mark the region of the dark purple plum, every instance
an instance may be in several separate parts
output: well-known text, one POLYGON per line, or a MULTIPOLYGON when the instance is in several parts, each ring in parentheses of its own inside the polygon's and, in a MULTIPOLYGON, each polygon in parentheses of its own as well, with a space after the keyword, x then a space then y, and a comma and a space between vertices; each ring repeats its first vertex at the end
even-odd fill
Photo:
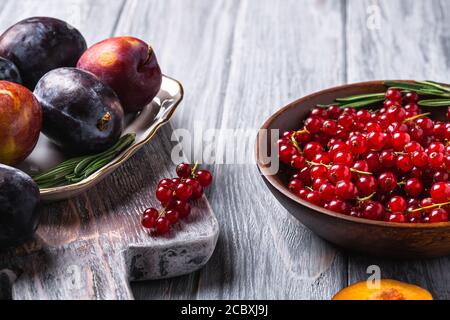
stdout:
POLYGON ((21 78, 20 73, 17 67, 14 63, 7 59, 0 57, 0 81, 7 81, 20 84, 22 83, 22 79, 21 78))
POLYGON ((47 73, 38 83, 34 92, 43 109, 43 127, 42 132, 57 145, 72 153, 81 154, 89 154, 103 151, 112 146, 120 137, 124 128, 124 112, 117 96, 111 88, 103 83, 95 76, 88 72, 73 68, 60 68, 47 73))
POLYGON ((78 30, 63 21, 57 19, 46 17, 32 17, 24 20, 12 26, 0 36, 0 56, 12 61, 19 69, 24 85, 31 90, 34 90, 35 85, 44 74, 54 69, 62 67, 75 67, 78 60, 87 48, 86 41, 78 30))
POLYGON ((38 226, 40 213, 39 209, 40 199, 40 193, 38 187, 31 177, 20 171, 14 168, 0 164, 0 248, 3 249, 23 244, 33 236, 38 226))

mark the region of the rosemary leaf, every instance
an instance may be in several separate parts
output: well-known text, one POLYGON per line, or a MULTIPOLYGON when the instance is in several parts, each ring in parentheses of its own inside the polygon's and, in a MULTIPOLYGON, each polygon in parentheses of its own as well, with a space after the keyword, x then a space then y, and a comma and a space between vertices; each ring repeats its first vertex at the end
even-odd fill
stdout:
POLYGON ((373 94, 364 94, 351 96, 343 98, 337 98, 336 101, 345 103, 346 102, 352 102, 356 101, 372 99, 376 99, 381 98, 379 99, 384 99, 385 95, 384 93, 375 93, 373 94))
POLYGON ((358 101, 351 103, 341 104, 340 107, 343 108, 351 107, 352 108, 358 108, 370 106, 384 101, 384 95, 383 98, 366 99, 364 100, 358 101))
POLYGON ((417 83, 430 86, 435 88, 441 91, 444 91, 450 93, 450 87, 445 86, 441 85, 440 84, 433 81, 416 81, 417 83))
POLYGON ((431 99, 427 100, 422 100, 417 103, 421 106, 428 107, 435 107, 446 106, 450 106, 450 99, 431 99))
POLYGON ((386 87, 393 88, 399 88, 407 90, 415 91, 417 90, 430 89, 430 86, 425 86, 421 84, 417 83, 411 83, 392 81, 385 81, 384 84, 386 87))

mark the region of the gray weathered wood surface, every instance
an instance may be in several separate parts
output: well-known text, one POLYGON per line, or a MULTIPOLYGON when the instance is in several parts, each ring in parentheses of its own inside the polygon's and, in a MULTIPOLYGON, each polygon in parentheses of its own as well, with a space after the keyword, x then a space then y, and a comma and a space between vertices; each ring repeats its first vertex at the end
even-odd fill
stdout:
MULTIPOLYGON (((450 62, 450 2, 445 0, 241 0, 110 0, 106 1, 78 0, 4 0, 0 14, 1 29, 21 18, 32 15, 50 15, 69 20, 81 29, 90 43, 109 36, 130 34, 151 42, 157 53, 164 72, 180 80, 186 88, 186 98, 183 107, 176 115, 172 123, 175 128, 257 129, 268 116, 280 107, 305 94, 342 83, 384 78, 427 79, 449 82, 450 62)), ((221 226, 221 235, 215 254, 207 266, 194 274, 174 279, 131 284, 136 299, 176 299, 180 298, 209 299, 231 298, 246 299, 327 299, 347 284, 367 278, 366 270, 369 265, 380 265, 382 276, 414 282, 427 288, 439 299, 450 299, 449 257, 427 261, 392 261, 349 255, 324 242, 291 218, 283 208, 270 196, 252 164, 216 165, 212 167, 217 181, 207 194, 221 226)), ((251 154, 253 146, 242 139, 235 139, 235 144, 251 154)), ((149 163, 153 170, 158 170, 160 163, 149 163)), ((8 275, 1 275, 2 282, 8 275)))

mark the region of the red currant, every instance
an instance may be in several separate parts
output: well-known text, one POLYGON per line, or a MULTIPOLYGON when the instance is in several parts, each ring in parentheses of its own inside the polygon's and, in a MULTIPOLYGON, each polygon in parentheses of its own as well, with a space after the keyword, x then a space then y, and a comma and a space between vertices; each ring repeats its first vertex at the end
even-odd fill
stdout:
POLYGON ((316 205, 320 205, 321 203, 321 198, 318 192, 316 191, 312 191, 308 193, 305 200, 311 203, 316 205))
POLYGON ((389 168, 393 167, 396 163, 396 157, 393 151, 389 151, 389 150, 387 151, 383 151, 380 155, 379 161, 380 161, 381 166, 385 168, 389 168))
POLYGON ((327 111, 328 115, 329 118, 332 119, 338 119, 338 118, 341 114, 343 110, 343 109, 338 106, 334 105, 332 106, 330 106, 327 111))
POLYGON ((386 141, 382 132, 370 132, 367 137, 367 141, 368 143, 369 149, 377 151, 381 150, 385 145, 386 143, 386 141))
POLYGON ((180 163, 176 168, 176 172, 178 176, 178 177, 182 178, 186 178, 190 177, 192 170, 191 166, 189 164, 185 163, 180 163))
POLYGON ((368 148, 366 140, 362 135, 357 135, 352 137, 348 140, 347 144, 349 147, 351 152, 355 154, 362 154, 366 152, 368 148))
POLYGON ((173 210, 179 213, 180 218, 184 218, 188 216, 189 215, 191 211, 191 207, 188 202, 178 200, 173 202, 169 205, 168 209, 173 210))
POLYGON ((170 179, 163 179, 159 182, 158 187, 165 187, 169 189, 173 189, 174 188, 174 184, 172 180, 170 179))
POLYGON ((339 181, 350 181, 352 177, 352 175, 349 167, 345 165, 336 164, 338 165, 333 165, 328 171, 328 178, 331 182, 335 184, 339 181))
POLYGON ((443 166, 444 162, 444 155, 441 153, 436 152, 432 152, 429 156, 428 158, 429 160, 428 162, 430 167, 435 168, 439 168, 443 166))
POLYGON ((411 197, 416 197, 420 195, 422 193, 423 189, 423 185, 421 181, 416 178, 411 178, 406 181, 405 186, 404 188, 407 195, 411 197))
POLYGON ((402 132, 397 132, 392 135, 392 145, 396 151, 401 151, 404 149, 405 145, 409 143, 411 140, 409 134, 402 132))
POLYGON ((328 183, 328 179, 327 179, 323 177, 319 177, 319 178, 313 180, 313 182, 311 186, 314 190, 318 190, 323 184, 328 183))
POLYGON ((288 145, 284 144, 279 147, 279 159, 284 163, 288 163, 288 165, 291 161, 292 157, 298 153, 296 149, 293 145, 287 144, 288 145))
POLYGON ((326 167, 322 165, 317 165, 310 168, 310 175, 313 180, 319 178, 326 178, 328 174, 328 171, 326 167))
POLYGON ((409 171, 413 168, 413 164, 409 155, 399 155, 397 158, 396 164, 399 169, 404 172, 408 172, 409 171))
POLYGON ((399 196, 394 196, 389 200, 388 205, 389 210, 393 213, 400 214, 405 212, 407 208, 407 203, 405 199, 403 197, 399 196))
POLYGON ((388 222, 399 223, 403 223, 407 222, 407 219, 405 215, 401 214, 393 213, 388 215, 387 220, 388 222))
POLYGON ((364 209, 361 213, 361 217, 372 220, 383 220, 385 215, 385 210, 381 203, 375 201, 371 201, 366 205, 364 209))
POLYGON ((326 109, 317 107, 318 108, 315 108, 311 111, 310 116, 315 117, 317 117, 325 119, 328 117, 328 113, 326 109))
POLYGON ((317 142, 310 142, 306 144, 303 149, 303 153, 307 160, 313 160, 316 154, 323 152, 323 150, 322 145, 321 145, 317 142))
POLYGON ((288 186, 289 190, 294 193, 298 193, 300 190, 300 189, 304 188, 304 186, 303 182, 298 179, 295 179, 291 181, 288 186))
POLYGON ((448 222, 449 220, 449 216, 446 210, 442 208, 437 208, 433 210, 432 210, 429 216, 429 222, 432 223, 448 222))
POLYGON ((413 92, 409 92, 407 93, 406 93, 403 99, 405 103, 410 104, 414 104, 418 102, 419 100, 419 95, 417 93, 413 92))
POLYGON ((448 172, 447 171, 439 170, 433 174, 433 178, 434 182, 448 182, 450 177, 448 172))
POLYGON ((186 201, 190 199, 193 193, 193 188, 189 185, 185 183, 179 183, 175 190, 175 195, 179 200, 186 201))
POLYGON ((388 89, 386 92, 386 99, 389 100, 399 102, 402 100, 402 95, 400 91, 396 89, 388 89))
POLYGON ((186 178, 185 184, 191 186, 192 190, 192 194, 190 199, 195 200, 196 200, 202 197, 204 192, 204 189, 197 179, 188 178, 187 180, 186 178))
POLYGON ((142 221, 142 226, 147 229, 151 229, 155 227, 156 225, 157 220, 159 216, 159 213, 157 209, 153 208, 148 208, 150 209, 145 210, 142 221))
POLYGON ((336 196, 345 200, 355 199, 357 196, 357 190, 355 186, 352 182, 346 181, 339 181, 336 183, 335 192, 336 196))
POLYGON ((332 136, 336 134, 337 133, 338 127, 335 121, 331 120, 325 120, 322 125, 322 131, 325 135, 332 136))
POLYGON ((305 166, 306 162, 306 159, 302 156, 297 154, 293 156, 292 155, 291 162, 291 166, 296 169, 301 169, 305 166))
POLYGON ((309 133, 310 132, 312 134, 319 132, 322 126, 322 123, 325 121, 321 118, 317 117, 310 117, 306 119, 305 123, 305 127, 309 133))
POLYGON ((426 117, 423 117, 416 120, 416 124, 426 133, 430 132, 433 128, 434 126, 433 122, 430 118, 426 117))
POLYGON ((212 175, 209 171, 205 170, 201 170, 196 173, 197 179, 201 185, 201 186, 206 188, 206 187, 210 186, 213 180, 213 176, 212 175))
POLYGON ((326 201, 332 201, 335 196, 335 188, 332 184, 328 183, 324 183, 319 187, 318 192, 321 199, 321 200, 326 201))
POLYGON ((369 172, 378 172, 381 166, 380 159, 380 154, 376 152, 371 152, 366 155, 365 159, 369 167, 369 172))
POLYGON ((167 210, 165 214, 165 217, 168 221, 169 219, 170 224, 176 224, 180 219, 180 215, 177 211, 173 210, 167 210))
POLYGON ((352 153, 339 151, 339 152, 336 153, 333 158, 333 163, 336 164, 340 164, 349 166, 353 164, 353 158, 352 153))
POLYGON ((170 227, 171 223, 170 222, 167 218, 162 217, 158 219, 156 223, 156 229, 159 234, 166 234, 170 231, 170 227))
POLYGON ((444 153, 445 152, 445 148, 444 144, 443 144, 439 142, 434 142, 430 144, 426 150, 427 154, 430 154, 434 152, 440 153, 444 153))
POLYGON ((356 185, 358 192, 359 196, 364 197, 368 196, 374 193, 377 189, 377 183, 374 177, 370 175, 361 175, 358 179, 356 185))
POLYGON ((313 160, 313 162, 321 164, 328 164, 332 161, 327 153, 319 153, 318 155, 317 153, 313 160))
POLYGON ((428 157, 426 153, 422 151, 416 151, 412 153, 411 158, 412 164, 417 167, 423 167, 427 165, 428 163, 428 157))
POLYGON ((156 197, 161 203, 165 204, 170 203, 173 198, 173 191, 170 189, 166 187, 159 187, 156 192, 156 197))
POLYGON ((432 186, 430 191, 431 197, 434 203, 442 203, 450 201, 450 184, 446 182, 437 182, 432 186))
POLYGON ((386 172, 381 174, 378 178, 378 185, 381 190, 388 193, 394 190, 397 186, 397 179, 395 175, 390 172, 386 172))
POLYGON ((348 114, 342 114, 338 119, 338 124, 343 128, 349 130, 353 126, 354 120, 353 116, 348 114))
POLYGON ((424 150, 420 143, 419 143, 415 141, 411 141, 405 145, 405 147, 404 151, 408 153, 412 153, 418 151, 424 151, 424 150))
POLYGON ((335 212, 343 214, 349 214, 351 208, 349 204, 346 202, 339 199, 335 199, 328 203, 327 208, 327 209, 332 211, 335 212))

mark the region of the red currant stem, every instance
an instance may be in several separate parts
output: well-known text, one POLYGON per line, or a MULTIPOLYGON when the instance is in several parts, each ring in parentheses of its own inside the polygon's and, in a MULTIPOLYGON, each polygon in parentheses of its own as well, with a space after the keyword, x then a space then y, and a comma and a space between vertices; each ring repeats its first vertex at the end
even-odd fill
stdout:
POLYGON ((399 186, 404 185, 407 183, 405 181, 401 181, 396 184, 399 186))
POLYGON ((396 156, 401 155, 406 155, 409 153, 403 152, 394 152, 394 153, 396 156))
POLYGON ((193 168, 192 168, 191 172, 191 176, 194 177, 195 177, 196 172, 199 166, 199 161, 196 161, 193 168))
POLYGON ((413 121, 420 118, 427 116, 431 114, 429 111, 428 113, 424 113, 413 116, 404 120, 404 123, 411 121, 413 121))
POLYGON ((362 202, 368 201, 369 200, 373 198, 376 194, 376 192, 372 193, 371 195, 361 198, 359 198, 358 196, 357 201, 362 202))
MULTIPOLYGON (((330 164, 326 165, 328 164, 319 163, 311 161, 306 161, 307 164, 311 166, 318 166, 320 165, 326 167, 328 169, 332 167, 332 165, 330 164)), ((350 168, 350 171, 353 172, 360 174, 367 175, 372 175, 372 173, 370 172, 363 171, 352 168, 350 168)))
POLYGON ((291 142, 300 154, 302 154, 302 151, 295 138, 295 135, 292 135, 290 139, 291 142))
POLYGON ((370 172, 367 172, 359 170, 352 168, 350 168, 350 171, 353 172, 360 174, 367 175, 374 175, 370 172))
POLYGON ((313 191, 315 190, 311 187, 307 186, 305 188, 311 191, 313 191))
POLYGON ((326 167, 327 169, 331 168, 331 165, 327 165, 322 163, 323 162, 319 163, 311 161, 306 161, 307 164, 311 166, 321 166, 319 165, 326 167))
POLYGON ((448 205, 450 204, 450 200, 449 202, 447 202, 435 204, 428 206, 423 207, 412 210, 408 210, 408 212, 412 213, 421 211, 443 206, 448 205))
POLYGON ((302 130, 295 131, 297 132, 295 133, 300 134, 305 133, 310 134, 310 133, 305 126, 302 130))
POLYGON ((163 209, 159 211, 158 219, 161 218, 165 217, 166 213, 166 209, 168 208, 163 208, 163 209))

